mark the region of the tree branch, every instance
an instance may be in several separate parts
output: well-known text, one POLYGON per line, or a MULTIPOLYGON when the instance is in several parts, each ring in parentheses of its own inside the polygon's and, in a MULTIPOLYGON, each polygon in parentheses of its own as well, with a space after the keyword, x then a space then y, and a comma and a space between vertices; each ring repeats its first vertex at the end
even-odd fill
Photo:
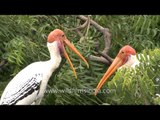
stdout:
POLYGON ((108 55, 103 53, 103 52, 98 51, 98 53, 106 59, 107 59, 110 64, 112 63, 114 59, 113 59, 109 56, 108 55))
POLYGON ((89 58, 90 60, 103 63, 106 64, 110 64, 110 62, 103 57, 102 56, 100 57, 92 55, 90 55, 89 58))
POLYGON ((84 28, 88 25, 89 21, 89 19, 87 18, 84 24, 81 25, 75 28, 71 29, 72 30, 78 30, 76 29, 80 30, 84 28))
MULTIPOLYGON (((100 31, 103 31, 104 28, 94 21, 90 19, 90 23, 94 26, 95 26, 96 29, 100 31)), ((78 15, 78 18, 84 21, 87 21, 88 18, 82 15, 78 15)))
MULTIPOLYGON (((100 25, 96 22, 93 20, 91 18, 89 23, 94 26, 97 30, 103 34, 104 39, 105 47, 102 52, 98 51, 98 53, 102 56, 98 57, 100 56, 94 56, 92 55, 88 58, 91 60, 101 62, 107 64, 111 64, 113 60, 110 56, 107 55, 108 52, 110 48, 111 40, 111 34, 109 33, 109 29, 107 28, 105 28, 100 25), (105 59, 107 60, 104 60, 105 59)), ((78 15, 78 18, 84 21, 85 21, 85 23, 89 20, 88 18, 82 15, 78 15)))
POLYGON ((79 36, 81 37, 85 36, 80 32, 80 30, 85 28, 86 27, 90 24, 90 17, 88 15, 88 17, 85 22, 85 23, 75 28, 71 29, 72 30, 76 31, 79 36))

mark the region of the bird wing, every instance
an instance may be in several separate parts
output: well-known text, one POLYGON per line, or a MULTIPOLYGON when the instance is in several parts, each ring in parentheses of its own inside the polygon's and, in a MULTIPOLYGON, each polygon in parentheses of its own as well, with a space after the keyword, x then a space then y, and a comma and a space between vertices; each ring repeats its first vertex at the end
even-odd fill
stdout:
POLYGON ((32 104, 37 98, 38 93, 39 93, 41 82, 43 78, 43 74, 41 73, 37 73, 39 74, 34 74, 34 75, 29 77, 28 79, 24 80, 24 78, 20 80, 18 81, 20 82, 11 81, 6 88, 1 98, 0 104, 3 104, 12 105, 16 104, 21 101, 25 99, 26 100, 24 104, 32 104))

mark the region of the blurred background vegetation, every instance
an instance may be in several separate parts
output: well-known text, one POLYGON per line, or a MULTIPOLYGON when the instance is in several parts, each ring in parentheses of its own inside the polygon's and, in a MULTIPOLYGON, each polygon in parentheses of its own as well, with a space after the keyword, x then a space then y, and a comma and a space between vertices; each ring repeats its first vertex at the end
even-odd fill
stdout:
MULTIPOLYGON (((159 51, 160 43, 160 16, 152 15, 130 15, 132 16, 124 15, 92 15, 89 17, 102 26, 108 28, 111 34, 111 47, 108 54, 113 58, 115 57, 121 47, 127 44, 131 45, 139 53, 145 53, 151 55, 151 59, 141 58, 143 61, 141 66, 137 67, 136 72, 132 70, 126 70, 118 71, 116 75, 113 75, 103 87, 102 90, 107 90, 107 93, 100 93, 96 96, 94 96, 94 91, 92 91, 97 85, 99 81, 109 66, 101 63, 88 60, 90 66, 89 70, 82 61, 76 58, 78 57, 67 49, 70 57, 77 72, 78 80, 76 80, 72 71, 67 63, 63 60, 61 65, 58 70, 54 72, 47 87, 47 92, 46 92, 42 102, 43 105, 99 105, 103 104, 105 105, 112 104, 110 105, 129 104, 160 104, 160 97, 158 97, 160 90, 160 49, 159 51), (68 90, 68 92, 49 93, 50 90, 63 90, 68 90), (82 89, 87 91, 78 92, 70 91, 71 89, 77 91, 82 89), (150 65, 146 64, 147 59, 150 65)), ((83 30, 84 38, 80 38, 72 28, 76 28, 83 23, 76 15, 55 15, 50 16, 40 15, 0 15, 0 63, 0 95, 1 95, 5 87, 12 78, 23 68, 33 62, 47 60, 49 59, 49 53, 46 45, 47 35, 53 30, 57 28, 62 29, 65 33, 67 37, 87 59, 91 55, 98 55, 95 49, 95 42, 100 42, 100 49, 103 50, 104 44, 103 35, 92 26, 83 30), (6 64, 1 65, 2 63, 6 64)))

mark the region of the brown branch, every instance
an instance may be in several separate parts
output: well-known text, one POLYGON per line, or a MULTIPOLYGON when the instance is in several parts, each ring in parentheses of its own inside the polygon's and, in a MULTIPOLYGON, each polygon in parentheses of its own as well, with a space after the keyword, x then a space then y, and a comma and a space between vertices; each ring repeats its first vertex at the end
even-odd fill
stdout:
POLYGON ((70 29, 73 30, 77 30, 78 29, 79 30, 84 28, 88 25, 89 21, 88 17, 86 21, 84 24, 83 24, 75 28, 70 29))
MULTIPOLYGON (((90 19, 90 24, 92 25, 99 31, 103 34, 104 39, 105 47, 102 52, 99 52, 101 56, 100 57, 94 56, 93 55, 89 57, 90 59, 91 60, 100 62, 104 63, 109 64, 114 60, 109 56, 107 54, 110 48, 111 40, 111 33, 110 35, 109 30, 110 29, 106 28, 103 27, 93 20, 90 19), (108 57, 106 57, 103 56, 105 55, 108 57), (106 60, 104 61, 105 57, 106 58, 106 60)), ((78 15, 78 18, 82 20, 87 22, 88 18, 82 15, 78 15)))
MULTIPOLYGON (((91 25, 92 25, 98 30, 102 33, 103 33, 104 38, 105 42, 105 47, 103 51, 103 53, 108 53, 109 49, 110 49, 111 39, 111 34, 109 33, 109 29, 107 28, 105 28, 99 25, 99 24, 92 20, 90 20, 91 25)), ((88 19, 88 18, 82 15, 78 15, 78 18, 82 20, 87 21, 88 19)))
POLYGON ((75 30, 80 37, 83 37, 83 34, 77 29, 75 30))
POLYGON ((114 59, 113 59, 109 56, 108 55, 103 53, 103 52, 98 51, 99 54, 109 61, 110 65, 112 63, 114 59))
POLYGON ((84 24, 81 25, 75 28, 70 29, 76 31, 79 36, 81 37, 85 36, 79 31, 82 29, 86 27, 90 24, 90 17, 88 15, 88 17, 84 24))
POLYGON ((103 63, 106 64, 110 64, 110 62, 103 57, 93 56, 95 55, 90 55, 89 58, 90 60, 103 63))
POLYGON ((103 34, 105 42, 105 47, 103 51, 101 51, 105 54, 107 54, 110 48, 111 40, 111 34, 110 34, 108 29, 106 28, 103 29, 103 34))
MULTIPOLYGON (((94 21, 92 20, 90 20, 90 23, 94 26, 95 26, 96 29, 100 31, 102 31, 104 28, 94 21)), ((86 21, 88 18, 82 15, 78 15, 78 18, 84 21, 86 21)))

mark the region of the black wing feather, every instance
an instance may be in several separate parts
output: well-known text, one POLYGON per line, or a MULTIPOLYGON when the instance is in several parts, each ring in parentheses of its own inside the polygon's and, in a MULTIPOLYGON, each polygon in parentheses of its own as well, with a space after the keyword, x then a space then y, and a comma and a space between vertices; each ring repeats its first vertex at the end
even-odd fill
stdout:
POLYGON ((28 96, 32 94, 33 92, 38 91, 37 95, 39 93, 41 81, 42 81, 42 76, 44 75, 40 74, 35 74, 35 76, 29 79, 23 84, 22 83, 21 87, 12 94, 10 95, 8 94, 7 96, 7 93, 3 99, 3 100, 2 104, 5 105, 5 104, 8 105, 13 105, 17 103, 19 101, 28 96))

